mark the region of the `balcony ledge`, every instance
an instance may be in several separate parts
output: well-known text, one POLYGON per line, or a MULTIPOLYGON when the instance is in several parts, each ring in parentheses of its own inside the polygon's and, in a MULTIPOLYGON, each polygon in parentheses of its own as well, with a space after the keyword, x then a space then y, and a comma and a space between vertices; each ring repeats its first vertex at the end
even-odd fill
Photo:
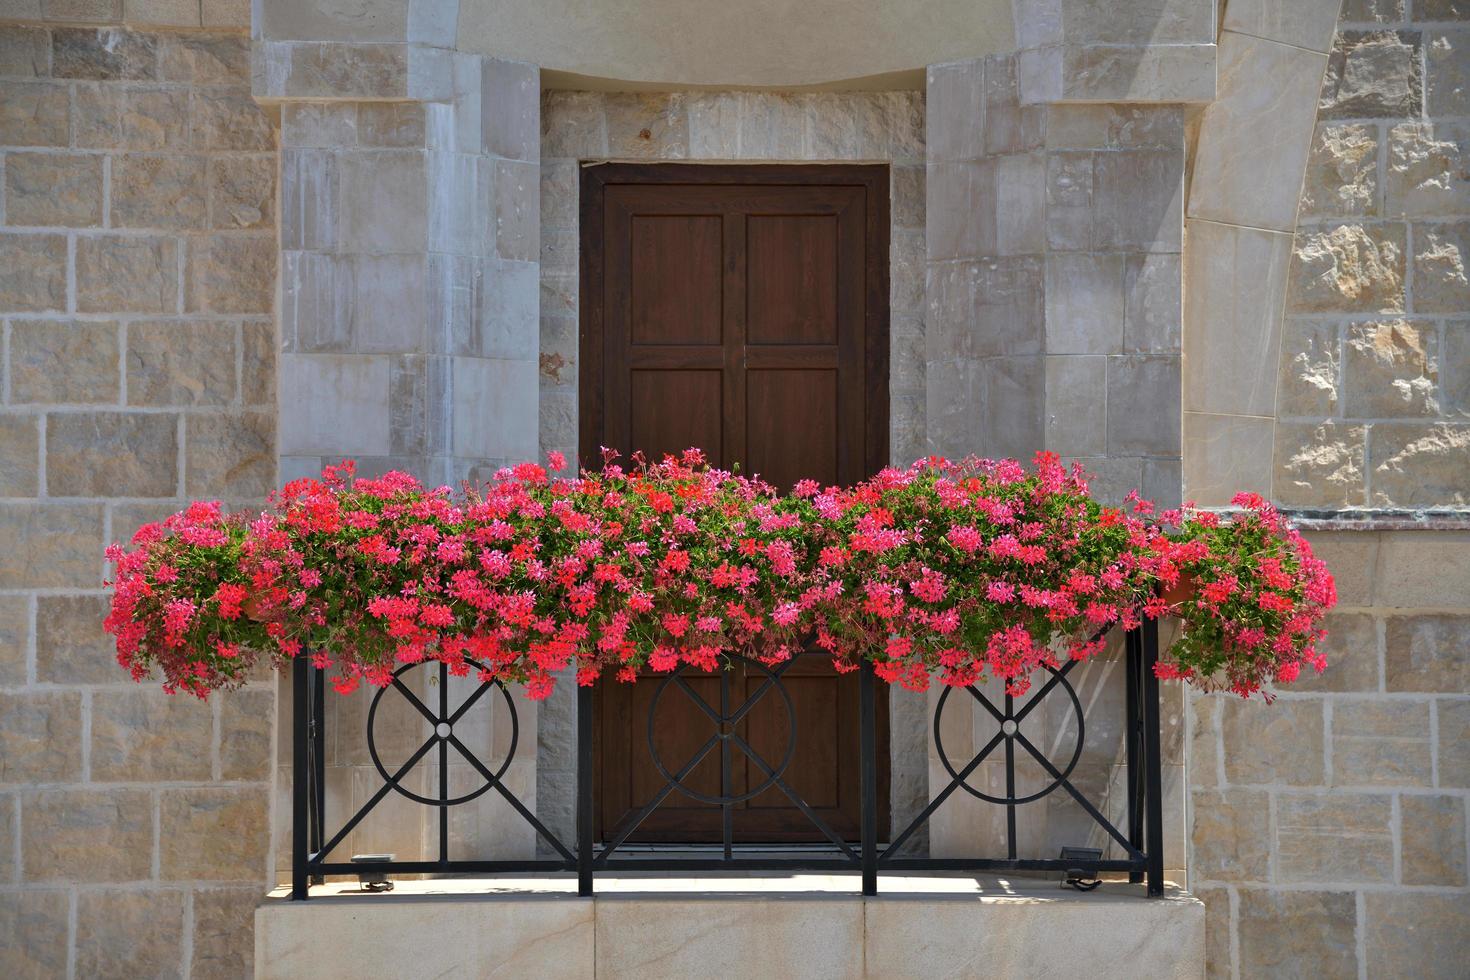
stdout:
POLYGON ((1082 894, 1041 879, 920 875, 883 875, 878 897, 861 897, 856 875, 719 875, 684 877, 630 875, 598 878, 595 898, 577 898, 575 877, 507 876, 398 882, 392 893, 365 893, 352 881, 315 887, 309 902, 290 902, 285 889, 273 891, 256 911, 256 977, 491 976, 582 977, 844 977, 971 976, 1203 977, 1204 968, 1204 907, 1196 898, 1171 886, 1163 899, 1144 898, 1144 886, 1111 881, 1082 894))

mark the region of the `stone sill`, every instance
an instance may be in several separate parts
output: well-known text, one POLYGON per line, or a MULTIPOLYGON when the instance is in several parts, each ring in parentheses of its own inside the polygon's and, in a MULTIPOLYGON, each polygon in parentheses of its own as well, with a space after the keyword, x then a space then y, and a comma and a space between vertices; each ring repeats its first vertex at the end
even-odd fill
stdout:
POLYGON ((581 900, 572 877, 534 878, 520 876, 399 882, 392 893, 367 894, 348 881, 318 887, 308 902, 290 902, 284 889, 273 891, 256 911, 256 977, 475 976, 600 977, 876 977, 977 975, 1124 977, 1202 977, 1204 970, 1204 907, 1197 899, 1172 887, 1163 899, 1144 898, 1143 886, 1111 881, 1090 893, 1062 889, 1056 881, 963 876, 880 876, 880 896, 864 899, 853 876, 802 875, 780 876, 734 875, 693 878, 629 875, 597 878, 598 895, 581 900))
POLYGON ((1282 510, 1296 527, 1306 531, 1402 531, 1406 530, 1449 531, 1470 530, 1470 511, 1415 511, 1393 510, 1332 511, 1282 510))

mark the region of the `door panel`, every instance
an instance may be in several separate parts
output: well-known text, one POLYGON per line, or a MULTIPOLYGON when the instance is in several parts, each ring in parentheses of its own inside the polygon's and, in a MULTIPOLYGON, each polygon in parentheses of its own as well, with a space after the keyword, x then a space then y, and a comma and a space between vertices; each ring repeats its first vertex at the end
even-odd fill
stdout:
MULTIPOLYGON (((583 168, 582 198, 581 452, 583 465, 596 466, 601 445, 658 458, 697 445, 718 465, 760 475, 785 490, 802 477, 828 484, 857 482, 887 463, 887 168, 879 166, 719 166, 623 164, 583 168)), ((607 679, 595 688, 596 831, 604 840, 618 836, 667 784, 650 757, 648 711, 662 685, 652 747, 671 773, 686 764, 718 727, 688 695, 693 691, 718 713, 722 689, 731 710, 763 687, 765 672, 737 661, 717 676, 684 671, 689 690, 652 673, 629 685, 607 679)), ((860 822, 858 675, 837 675, 826 655, 813 651, 789 666, 781 681, 792 711, 778 692, 768 689, 735 730, 769 766, 779 766, 795 723, 795 754, 781 778, 833 830, 855 838, 860 822)), ((732 807, 735 842, 823 842, 825 838, 783 791, 773 785, 732 807)), ((722 808, 675 791, 633 832, 630 841, 715 842, 722 838, 722 808)), ((707 795, 751 793, 765 784, 768 775, 730 741, 715 747, 682 783, 707 795)), ((880 821, 887 832, 887 698, 879 698, 880 821)))

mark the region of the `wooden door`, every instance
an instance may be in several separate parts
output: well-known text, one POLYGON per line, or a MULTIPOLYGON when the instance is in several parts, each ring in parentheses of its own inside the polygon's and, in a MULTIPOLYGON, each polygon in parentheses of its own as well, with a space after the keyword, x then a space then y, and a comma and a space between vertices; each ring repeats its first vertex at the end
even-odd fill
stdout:
MULTIPOLYGON (((718 465, 760 475, 785 490, 801 478, 849 485, 880 469, 887 457, 888 178, 886 166, 614 165, 584 168, 581 192, 581 445, 584 465, 597 465, 600 446, 657 457, 697 445, 718 465)), ((855 838, 859 824, 857 677, 837 675, 818 651, 799 658, 781 679, 791 703, 768 689, 737 728, 756 753, 773 767, 785 756, 792 717, 797 729, 785 782, 835 831, 855 838)), ((715 731, 693 694, 719 710, 721 679, 687 673, 688 690, 652 675, 633 684, 601 683, 597 695, 598 834, 613 838, 666 782, 653 757, 676 772, 715 731), (647 719, 657 696, 655 725, 647 719)), ((683 781, 704 796, 748 795, 733 818, 735 840, 796 842, 825 839, 807 816, 776 787, 756 793, 767 775, 743 753, 716 748, 683 781)), ((721 807, 675 792, 639 826, 631 840, 713 841, 721 839, 721 807)), ((723 697, 732 710, 761 689, 766 677, 754 667, 727 676, 723 697)), ((885 709, 880 712, 880 816, 887 815, 887 727, 885 709)))

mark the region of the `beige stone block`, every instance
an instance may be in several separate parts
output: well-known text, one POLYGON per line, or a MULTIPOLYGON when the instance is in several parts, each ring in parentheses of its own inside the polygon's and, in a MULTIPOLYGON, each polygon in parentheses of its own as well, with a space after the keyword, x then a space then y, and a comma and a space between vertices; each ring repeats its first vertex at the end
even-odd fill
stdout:
POLYGON ((68 968, 69 896, 64 890, 32 891, 11 892, 0 905, 0 970, 8 976, 41 979, 66 975, 68 968))
POLYGON ((139 24, 178 27, 200 27, 200 6, 197 0, 124 0, 124 18, 130 24, 139 24))
POLYGON ((1215 788, 1220 785, 1220 746, 1219 737, 1223 699, 1217 695, 1202 695, 1192 691, 1188 694, 1192 710, 1192 723, 1187 741, 1188 749, 1188 774, 1191 789, 1204 789, 1215 788))
POLYGON ((1397 312, 1405 309, 1404 286, 1406 263, 1405 229, 1401 223, 1368 225, 1342 225, 1301 231, 1296 239, 1290 268, 1288 310, 1292 312, 1397 312))
POLYGON ((1288 316, 1282 325, 1282 352, 1276 406, 1280 417, 1321 417, 1335 415, 1341 396, 1341 331, 1337 323, 1288 316))
POLYGON ((117 155, 113 160, 111 192, 113 226, 121 228, 158 228, 201 229, 207 224, 207 189, 206 176, 207 158, 201 155, 129 154, 117 155))
POLYGON ((1470 690, 1470 615, 1421 615, 1412 617, 1396 616, 1386 620, 1386 654, 1385 663, 1386 683, 1388 691, 1432 691, 1446 693, 1460 693, 1470 690))
POLYGON ((1216 46, 1208 43, 1178 44, 1118 44, 1053 46, 1020 53, 1020 94, 1024 109, 1029 104, 1063 99, 1080 102, 1117 103, 1179 103, 1208 102, 1216 98, 1216 46))
POLYGON ((15 25, 0 26, 0 77, 28 78, 49 76, 50 71, 50 34, 42 27, 15 25))
POLYGON ((1378 129, 1370 124, 1324 124, 1317 126, 1308 158, 1300 206, 1301 216, 1333 216, 1372 215, 1378 213, 1378 129))
MULTIPOLYGON (((739 158, 741 93, 735 92, 713 92, 693 91, 688 94, 686 105, 689 122, 689 155, 692 160, 733 160, 739 158)), ((600 138, 601 130, 588 127, 582 135, 588 138, 600 138)))
POLYGON ((49 503, 0 503, 0 588, 99 587, 102 571, 102 507, 95 505, 64 505, 49 503))
POLYGON ((1438 729, 1438 765, 1439 785, 1443 787, 1470 788, 1470 700, 1456 699, 1441 699, 1436 701, 1438 729))
MULTIPOLYGON (((801 98, 787 93, 747 92, 740 95, 740 157, 747 159, 798 160, 802 158, 805 126, 805 113, 801 98)), ((610 114, 607 128, 609 152, 614 152, 613 122, 610 114)), ((672 134, 677 142, 677 127, 672 134)))
POLYGON ((1447 322, 1444 329, 1442 349, 1441 388, 1441 409, 1447 416, 1461 418, 1470 417, 1470 321, 1447 322))
MULTIPOLYGON (((1351 692, 1377 692, 1380 686, 1378 623, 1373 616, 1359 613, 1331 612, 1324 621, 1328 636, 1316 646, 1327 657, 1327 668, 1320 674, 1306 668, 1289 689, 1295 691, 1351 692)), ((1337 570, 1330 556, 1323 556, 1335 574, 1337 570)))
POLYGON ((1235 699, 1225 701, 1222 719, 1225 751, 1225 774, 1230 783, 1310 785, 1321 784, 1324 775, 1322 703, 1315 700, 1281 700, 1269 705, 1260 700, 1235 699))
POLYGON ((0 694, 0 717, 5 717, 5 725, 0 730, 0 783, 34 783, 75 781, 81 776, 81 695, 75 692, 31 692, 0 694))
POLYGON ((1207 881, 1267 881, 1269 873, 1270 853, 1269 796, 1265 791, 1231 789, 1206 792, 1195 791, 1192 795, 1194 858, 1191 870, 1207 881))
POLYGON ((250 45, 248 37, 237 33, 170 33, 161 35, 160 76, 162 80, 209 85, 237 84, 242 87, 248 86, 250 79, 250 45))
POLYGON ((1236 0, 1227 7, 1221 27, 1225 30, 1238 32, 1324 53, 1330 49, 1340 5, 1334 0, 1236 0))
POLYGON ((212 737, 212 712, 207 704, 189 695, 169 695, 150 687, 117 691, 99 691, 93 696, 90 759, 93 778, 105 781, 208 780, 211 766, 207 747, 212 737))
POLYGON ((178 975, 181 963, 186 895, 180 891, 144 890, 80 892, 77 899, 77 943, 76 966, 78 976, 165 977, 178 975))
POLYGON ((1364 506, 1364 457, 1367 428, 1363 426, 1326 421, 1321 423, 1278 422, 1275 428, 1275 495, 1279 503, 1288 506, 1326 508, 1364 506))
POLYGON ((1278 881, 1291 883, 1334 882, 1394 884, 1393 802, 1389 795, 1283 793, 1277 796, 1275 826, 1278 881))
POLYGON ((1380 423, 1371 427, 1368 443, 1368 456, 1372 474, 1372 504, 1392 507, 1460 506, 1470 501, 1470 426, 1449 423, 1399 424, 1380 423))
POLYGON ((425 153, 415 149, 342 154, 338 162, 341 184, 340 240, 343 247, 354 251, 373 252, 416 252, 424 250, 427 239, 427 213, 428 191, 425 153))
POLYGON ((29 601, 27 596, 0 596, 0 684, 17 687, 25 684, 27 671, 26 662, 30 631, 29 601))
POLYGON ((38 680, 44 683, 108 683, 120 681, 126 676, 116 664, 114 640, 102 628, 103 620, 111 608, 110 596, 43 596, 37 598, 36 639, 36 667, 38 680))
POLYGON ((1357 975, 1355 895, 1347 891, 1278 891, 1250 889, 1239 892, 1238 930, 1239 968, 1241 977, 1349 977, 1357 975))
POLYGON ((1466 884, 1466 805, 1464 797, 1449 795, 1404 795, 1399 798, 1402 814, 1402 865, 1403 883, 1407 885, 1437 885, 1463 888, 1466 884))
POLYGON ((197 148, 211 150, 260 151, 274 150, 277 144, 278 122, 269 115, 264 107, 255 101, 248 92, 224 90, 194 90, 190 94, 191 143, 197 148))
POLYGON ((380 147, 421 148, 425 145, 425 105, 421 103, 363 103, 358 106, 357 125, 358 145, 380 147))
MULTIPOLYGON (((259 55, 265 67, 264 75, 267 85, 263 94, 273 97, 312 99, 348 98, 363 101, 404 98, 409 92, 412 48, 401 44, 356 43, 291 44, 267 43, 259 55)), ((446 90, 438 94, 441 98, 449 95, 446 90)))
POLYGON ((10 225, 89 227, 101 225, 102 216, 102 157, 94 155, 11 153, 5 155, 5 222, 10 225))
POLYGON ((39 433, 41 419, 37 416, 21 414, 0 415, 0 458, 6 459, 6 466, 0 473, 0 495, 16 497, 35 496, 39 493, 39 433))
POLYGON ((246 407, 275 406, 275 358, 278 344, 275 322, 245 322, 242 327, 242 364, 241 387, 242 402, 246 407))
POLYGON ((180 406, 225 405, 232 403, 236 393, 235 345, 236 324, 215 322, 144 321, 129 324, 127 331, 127 352, 128 404, 139 406, 180 406))
POLYGON ((1450 120, 1438 120, 1429 122, 1400 124, 1389 129, 1389 152, 1385 191, 1385 213, 1390 216, 1419 216, 1438 218, 1470 212, 1470 125, 1450 120))
POLYGON ((221 775, 222 779, 263 780, 269 778, 271 741, 275 715, 275 694, 270 689, 245 689, 221 694, 220 747, 221 775))
POLYGON ((1466 53, 1470 48, 1470 30, 1435 30, 1429 33, 1425 47, 1427 83, 1426 103, 1428 112, 1432 117, 1463 116, 1470 112, 1470 71, 1465 67, 1466 53))
POLYGON ((1319 109, 1322 118, 1359 118, 1370 117, 1399 118, 1420 116, 1423 106, 1422 55, 1420 49, 1420 36, 1417 32, 1384 30, 1380 31, 1341 31, 1336 36, 1323 81, 1319 109))
POLYGON ((265 866, 269 834, 267 811, 267 787, 220 787, 162 789, 161 796, 160 874, 163 880, 215 880, 258 881, 265 866))
POLYGON ((77 84, 73 130, 75 145, 80 148, 146 150, 182 149, 186 146, 189 129, 188 91, 182 88, 126 87, 117 85, 77 84))
POLYGON ((273 413, 251 412, 237 415, 191 415, 186 422, 184 493, 192 497, 226 497, 262 499, 276 487, 275 434, 276 419, 273 413))
POLYGON ((149 789, 112 788, 93 790, 45 790, 23 794, 21 801, 23 829, 20 854, 26 882, 128 882, 148 879, 151 875, 153 840, 153 804, 149 789))
MULTIPOLYGON (((1167 150, 1134 150, 1099 154, 1095 161, 1093 245, 1098 248, 1122 248, 1151 252, 1180 252, 1182 244, 1183 188, 1184 158, 1182 146, 1167 150)), ((1199 184, 1197 173, 1194 186, 1199 184)))
POLYGON ((67 306, 66 286, 67 242, 62 235, 0 233, 0 311, 13 312, 63 310, 67 306))
POLYGON ((1415 226, 1413 257, 1413 310, 1422 313, 1457 313, 1470 309, 1470 274, 1466 271, 1470 262, 1470 222, 1455 223, 1422 223, 1415 226))
POLYGON ((273 311, 276 276, 276 245, 273 236, 229 234, 215 234, 204 238, 191 239, 187 251, 185 309, 190 312, 269 314, 273 311))
POLYGON ((1192 893, 1205 905, 1205 977, 1209 980, 1229 980, 1233 975, 1232 938, 1230 895, 1225 888, 1193 888, 1192 893))
POLYGON ((67 88, 64 84, 5 80, 0 82, 0 144, 12 146, 46 146, 59 147, 68 145, 68 128, 70 117, 67 88))
POLYGON ((167 237, 131 235, 103 235, 79 238, 76 244, 76 273, 77 309, 83 312, 112 313, 172 313, 177 311, 178 289, 177 240, 167 237))
MULTIPOLYGON (((1193 217, 1289 232, 1294 229, 1315 104, 1326 60, 1323 54, 1228 31, 1219 38, 1219 97, 1204 109, 1190 190, 1189 215, 1193 217)), ((1292 6, 1309 8, 1310 2, 1292 6)))
POLYGON ((1332 721, 1333 786, 1428 786, 1431 778, 1431 752, 1428 702, 1353 699, 1335 702, 1332 721))
POLYGON ((223 980, 252 975, 253 961, 254 914, 260 899, 259 887, 240 889, 211 889, 195 891, 193 895, 192 954, 190 973, 191 980, 223 980))
POLYGON ((1367 958, 1367 974, 1374 977, 1412 976, 1429 980, 1450 980, 1462 972, 1461 967, 1470 955, 1470 912, 1461 894, 1401 892, 1370 892, 1364 895, 1365 915, 1364 942, 1367 958))
POLYGON ((51 496, 101 497, 105 496, 172 497, 177 492, 176 462, 178 450, 177 419, 174 415, 109 412, 52 414, 47 421, 47 488, 51 496))
POLYGON ((1316 555, 1327 563, 1335 578, 1340 607, 1368 606, 1373 602, 1372 580, 1378 549, 1378 535, 1369 533, 1312 531, 1305 535, 1316 555))
POLYGON ((11 357, 10 376, 12 401, 22 403, 116 403, 119 394, 118 331, 116 323, 73 321, 35 321, 12 321, 10 348, 11 357))
POLYGON ((55 77, 104 81, 153 80, 157 78, 157 36, 115 28, 96 29, 86 28, 65 28, 52 31, 52 72, 55 77))
MULTIPOLYGON (((599 93, 552 90, 543 93, 541 101, 541 156, 543 160, 554 158, 587 158, 607 155, 607 139, 605 121, 602 110, 602 98, 599 93)), ((489 100, 482 100, 482 104, 489 104, 489 100)))
POLYGON ((1394 607, 1445 607, 1460 608, 1465 605, 1464 583, 1470 579, 1470 535, 1460 532, 1409 532, 1387 533, 1381 536, 1373 576, 1379 585, 1375 602, 1380 605, 1394 607))
POLYGON ((1184 405, 1190 411, 1259 416, 1273 416, 1280 360, 1281 312, 1285 299, 1287 262, 1291 241, 1288 235, 1192 219, 1188 225, 1189 246, 1185 253, 1185 320, 1189 325, 1184 344, 1184 405))
POLYGON ((104 23, 117 21, 121 18, 124 0, 41 0, 47 21, 70 22, 104 23))

